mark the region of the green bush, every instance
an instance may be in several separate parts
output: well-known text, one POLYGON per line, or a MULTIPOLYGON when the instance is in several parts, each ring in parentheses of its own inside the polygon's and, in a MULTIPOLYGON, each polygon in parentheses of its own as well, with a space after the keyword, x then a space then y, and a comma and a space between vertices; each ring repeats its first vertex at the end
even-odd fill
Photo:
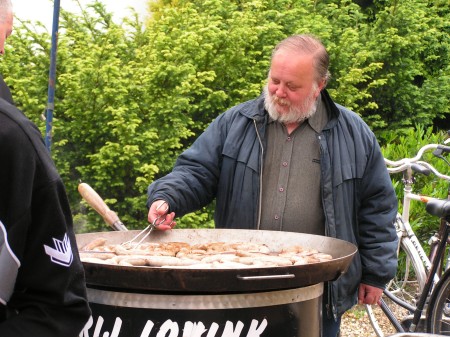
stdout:
MULTIPOLYGON (((93 187, 118 214, 129 228, 142 228, 147 222, 146 189, 151 182, 170 171, 177 157, 204 129, 216 116, 237 103, 253 98, 259 94, 267 76, 272 47, 283 38, 294 33, 313 33, 322 39, 330 53, 332 77, 328 89, 337 102, 354 110, 369 124, 383 144, 398 145, 399 149, 386 148, 388 157, 400 158, 402 154, 415 153, 413 144, 418 138, 411 129, 417 122, 427 128, 438 118, 445 118, 450 112, 450 33, 449 28, 450 14, 446 0, 405 0, 369 1, 333 0, 321 1, 297 0, 245 1, 225 0, 162 0, 151 2, 153 12, 144 26, 135 14, 120 24, 114 22, 102 3, 93 2, 80 15, 61 11, 58 45, 57 74, 53 128, 52 156, 65 183, 79 231, 108 230, 100 216, 82 203, 76 188, 80 179, 93 187)), ((42 117, 46 106, 51 35, 47 32, 34 29, 32 25, 16 22, 14 32, 8 40, 6 55, 0 58, 0 70, 11 89, 18 107, 45 132, 45 122, 42 117)), ((210 226, 212 222, 212 205, 206 209, 178 220, 180 226, 210 226)))

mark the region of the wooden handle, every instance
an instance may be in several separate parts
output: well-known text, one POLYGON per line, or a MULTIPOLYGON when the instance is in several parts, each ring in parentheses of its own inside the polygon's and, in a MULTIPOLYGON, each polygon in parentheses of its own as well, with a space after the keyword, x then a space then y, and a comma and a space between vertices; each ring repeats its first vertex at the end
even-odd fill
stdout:
POLYGON ((119 218, 117 214, 113 211, 109 209, 109 208, 104 201, 92 187, 85 183, 80 183, 78 186, 78 190, 81 195, 89 205, 101 215, 107 224, 116 229, 116 224, 117 222, 121 223, 119 218))

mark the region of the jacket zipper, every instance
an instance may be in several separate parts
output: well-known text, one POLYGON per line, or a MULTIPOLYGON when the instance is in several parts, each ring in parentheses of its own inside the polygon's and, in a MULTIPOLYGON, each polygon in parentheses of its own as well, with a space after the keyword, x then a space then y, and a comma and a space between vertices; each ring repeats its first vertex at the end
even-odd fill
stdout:
POLYGON ((262 209, 262 186, 263 166, 264 150, 263 145, 260 134, 258 130, 256 119, 253 119, 253 122, 258 140, 260 144, 261 151, 260 158, 260 168, 259 181, 259 202, 258 209, 257 226, 257 230, 261 229, 260 228, 260 225, 262 209))

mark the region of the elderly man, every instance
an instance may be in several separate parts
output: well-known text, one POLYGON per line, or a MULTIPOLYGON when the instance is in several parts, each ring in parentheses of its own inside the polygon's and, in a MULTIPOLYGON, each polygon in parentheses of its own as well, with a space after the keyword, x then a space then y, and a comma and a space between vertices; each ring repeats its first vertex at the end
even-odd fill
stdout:
POLYGON ((334 337, 338 334, 341 315, 357 302, 371 304, 377 303, 387 282, 395 275, 397 264, 396 254, 397 238, 393 223, 397 210, 397 199, 375 136, 361 118, 353 112, 333 102, 325 88, 329 77, 329 56, 321 41, 310 35, 294 35, 280 42, 274 49, 267 84, 259 98, 241 104, 218 116, 190 148, 180 155, 171 173, 151 184, 148 190, 149 222, 153 222, 160 215, 163 222, 159 229, 168 229, 174 226, 173 218, 201 208, 216 198, 215 225, 219 228, 238 228, 297 232, 324 235, 349 241, 358 246, 359 252, 347 272, 336 281, 326 283, 323 299, 323 336, 334 337))

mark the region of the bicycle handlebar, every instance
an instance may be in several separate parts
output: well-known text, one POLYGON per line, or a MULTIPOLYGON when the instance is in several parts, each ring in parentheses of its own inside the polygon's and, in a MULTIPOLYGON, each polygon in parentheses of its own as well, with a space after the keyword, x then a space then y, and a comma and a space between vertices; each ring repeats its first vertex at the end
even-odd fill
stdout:
POLYGON ((384 158, 386 165, 391 166, 387 168, 390 173, 396 173, 404 171, 411 168, 415 171, 428 175, 430 170, 432 172, 439 178, 450 181, 450 176, 441 173, 429 163, 420 160, 423 155, 426 151, 435 150, 433 155, 439 156, 443 153, 450 153, 450 146, 443 145, 439 144, 427 144, 420 149, 415 157, 411 158, 404 158, 398 161, 394 161, 384 158))
POLYGON ((400 160, 396 161, 393 161, 386 158, 385 159, 386 164, 392 166, 400 166, 405 164, 409 164, 419 161, 425 152, 430 150, 435 149, 439 150, 443 152, 450 153, 450 146, 443 145, 439 144, 428 144, 420 148, 420 149, 415 157, 411 158, 404 158, 400 160))
POLYGON ((422 161, 418 161, 417 163, 427 168, 433 172, 437 177, 442 179, 449 180, 450 182, 450 176, 440 173, 439 171, 430 164, 426 162, 422 161))

